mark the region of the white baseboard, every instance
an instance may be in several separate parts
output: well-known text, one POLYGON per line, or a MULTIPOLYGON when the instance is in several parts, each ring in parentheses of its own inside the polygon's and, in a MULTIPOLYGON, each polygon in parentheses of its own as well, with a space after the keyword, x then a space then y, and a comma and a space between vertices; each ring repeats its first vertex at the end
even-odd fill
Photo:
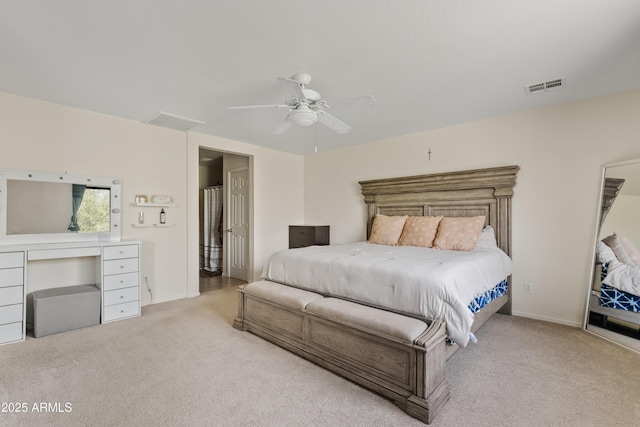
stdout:
POLYGON ((582 322, 569 321, 565 319, 559 319, 551 317, 535 315, 530 313, 521 312, 512 310, 512 314, 518 316, 523 317, 554 323, 575 327, 582 328, 582 322))
POLYGON ((181 299, 193 297, 200 295, 199 291, 196 295, 185 295, 183 294, 157 299, 154 297, 152 301, 147 304, 143 305, 143 306, 156 304, 161 303, 168 302, 181 299))

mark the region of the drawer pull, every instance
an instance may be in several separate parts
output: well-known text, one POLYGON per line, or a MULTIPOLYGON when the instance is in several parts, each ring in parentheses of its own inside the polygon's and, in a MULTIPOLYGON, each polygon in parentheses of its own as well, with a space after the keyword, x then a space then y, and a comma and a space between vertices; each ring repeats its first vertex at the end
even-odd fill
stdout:
POLYGON ((124 280, 121 279, 119 282, 120 284, 124 284, 124 280))
POLYGON ((121 314, 124 314, 124 310, 122 308, 120 311, 121 314))
POLYGON ((121 294, 120 299, 124 299, 124 295, 122 295, 121 294))
POLYGON ((120 265, 120 269, 124 269, 126 267, 124 265, 120 265))

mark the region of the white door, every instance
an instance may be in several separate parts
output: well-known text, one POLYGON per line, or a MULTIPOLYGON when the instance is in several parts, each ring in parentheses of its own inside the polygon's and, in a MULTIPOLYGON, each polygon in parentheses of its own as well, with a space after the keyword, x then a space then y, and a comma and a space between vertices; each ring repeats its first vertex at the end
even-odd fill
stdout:
POLYGON ((228 255, 227 260, 228 266, 227 270, 230 277, 247 281, 248 235, 248 168, 231 169, 228 173, 228 187, 229 209, 228 216, 227 239, 228 255))

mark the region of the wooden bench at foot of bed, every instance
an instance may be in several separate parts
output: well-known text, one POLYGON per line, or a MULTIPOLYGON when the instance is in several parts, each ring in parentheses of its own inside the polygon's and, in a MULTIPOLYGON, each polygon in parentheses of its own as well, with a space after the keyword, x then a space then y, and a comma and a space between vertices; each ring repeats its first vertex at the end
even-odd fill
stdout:
POLYGON ((315 363, 390 399, 408 414, 426 423, 430 423, 450 397, 449 386, 444 377, 446 357, 446 329, 444 323, 436 320, 429 325, 420 320, 334 298, 326 298, 318 294, 267 281, 258 281, 239 288, 238 316, 233 325, 237 329, 251 332, 315 363))

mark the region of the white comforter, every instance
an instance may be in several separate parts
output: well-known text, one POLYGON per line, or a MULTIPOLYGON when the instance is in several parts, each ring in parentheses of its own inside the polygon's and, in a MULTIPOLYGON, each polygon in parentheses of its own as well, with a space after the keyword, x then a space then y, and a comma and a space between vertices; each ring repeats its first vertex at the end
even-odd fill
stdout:
POLYGON ((616 288, 627 293, 640 296, 640 268, 634 265, 628 265, 616 260, 609 261, 609 264, 606 277, 602 281, 602 283, 616 288))
POLYGON ((446 322, 449 337, 462 347, 467 346, 474 317, 467 306, 475 298, 493 287, 512 273, 511 259, 498 248, 485 248, 467 252, 441 250, 408 246, 388 246, 360 242, 348 244, 323 246, 314 246, 277 252, 270 257, 263 271, 263 279, 357 301, 431 319, 441 319, 446 322))

